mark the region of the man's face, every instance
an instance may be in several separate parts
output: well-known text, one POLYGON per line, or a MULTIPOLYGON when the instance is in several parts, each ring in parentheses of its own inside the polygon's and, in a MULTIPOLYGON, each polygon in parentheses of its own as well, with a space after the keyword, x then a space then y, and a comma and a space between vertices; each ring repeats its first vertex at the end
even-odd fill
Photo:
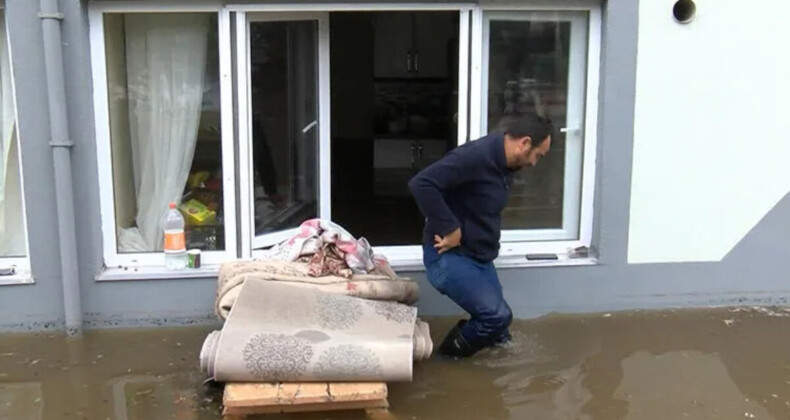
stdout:
POLYGON ((539 146, 533 147, 530 137, 521 138, 517 140, 517 147, 515 151, 515 158, 513 163, 514 169, 518 170, 527 167, 535 166, 541 158, 547 154, 551 145, 551 136, 548 136, 539 146))

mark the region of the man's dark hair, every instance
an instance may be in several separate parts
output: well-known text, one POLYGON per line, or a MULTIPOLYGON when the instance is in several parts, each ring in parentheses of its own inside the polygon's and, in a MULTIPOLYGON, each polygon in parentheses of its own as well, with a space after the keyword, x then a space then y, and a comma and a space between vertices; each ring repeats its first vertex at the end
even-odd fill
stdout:
POLYGON ((504 117, 499 124, 499 130, 502 134, 517 138, 530 137, 532 141, 532 145, 536 147, 541 145, 553 131, 553 127, 551 121, 534 114, 524 114, 520 115, 515 115, 504 117))

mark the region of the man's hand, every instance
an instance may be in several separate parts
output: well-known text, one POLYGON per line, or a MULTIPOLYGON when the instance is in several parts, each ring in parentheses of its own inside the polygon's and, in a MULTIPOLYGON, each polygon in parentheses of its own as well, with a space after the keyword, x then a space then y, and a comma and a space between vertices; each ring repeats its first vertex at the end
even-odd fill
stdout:
POLYGON ((438 251, 440 255, 454 248, 458 247, 461 243, 462 234, 460 228, 459 228, 447 235, 443 238, 436 234, 434 238, 435 243, 434 246, 438 251))

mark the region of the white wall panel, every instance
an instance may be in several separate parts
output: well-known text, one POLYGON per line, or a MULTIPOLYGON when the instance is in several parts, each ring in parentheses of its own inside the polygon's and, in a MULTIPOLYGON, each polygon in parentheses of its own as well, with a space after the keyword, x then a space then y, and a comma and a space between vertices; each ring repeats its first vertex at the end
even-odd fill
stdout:
POLYGON ((696 17, 690 24, 675 23, 672 13, 673 0, 640 0, 633 162, 628 257, 630 263, 705 261, 718 261, 728 253, 790 189, 790 26, 786 23, 790 12, 790 2, 779 0, 722 1, 698 0, 696 17))

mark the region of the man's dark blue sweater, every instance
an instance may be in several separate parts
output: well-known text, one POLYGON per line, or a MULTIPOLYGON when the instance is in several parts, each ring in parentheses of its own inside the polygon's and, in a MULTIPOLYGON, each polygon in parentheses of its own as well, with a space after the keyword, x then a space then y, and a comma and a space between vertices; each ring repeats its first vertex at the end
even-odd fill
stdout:
POLYGON ((512 172, 508 169, 505 153, 504 138, 503 134, 493 134, 475 141, 467 143, 454 149, 438 161, 423 170, 410 180, 409 187, 426 221, 423 238, 424 244, 432 247, 434 243, 434 235, 445 236, 459 228, 461 229, 462 239, 459 251, 470 257, 486 262, 494 260, 498 256, 501 225, 501 214, 508 202, 509 187, 512 182, 512 172))

